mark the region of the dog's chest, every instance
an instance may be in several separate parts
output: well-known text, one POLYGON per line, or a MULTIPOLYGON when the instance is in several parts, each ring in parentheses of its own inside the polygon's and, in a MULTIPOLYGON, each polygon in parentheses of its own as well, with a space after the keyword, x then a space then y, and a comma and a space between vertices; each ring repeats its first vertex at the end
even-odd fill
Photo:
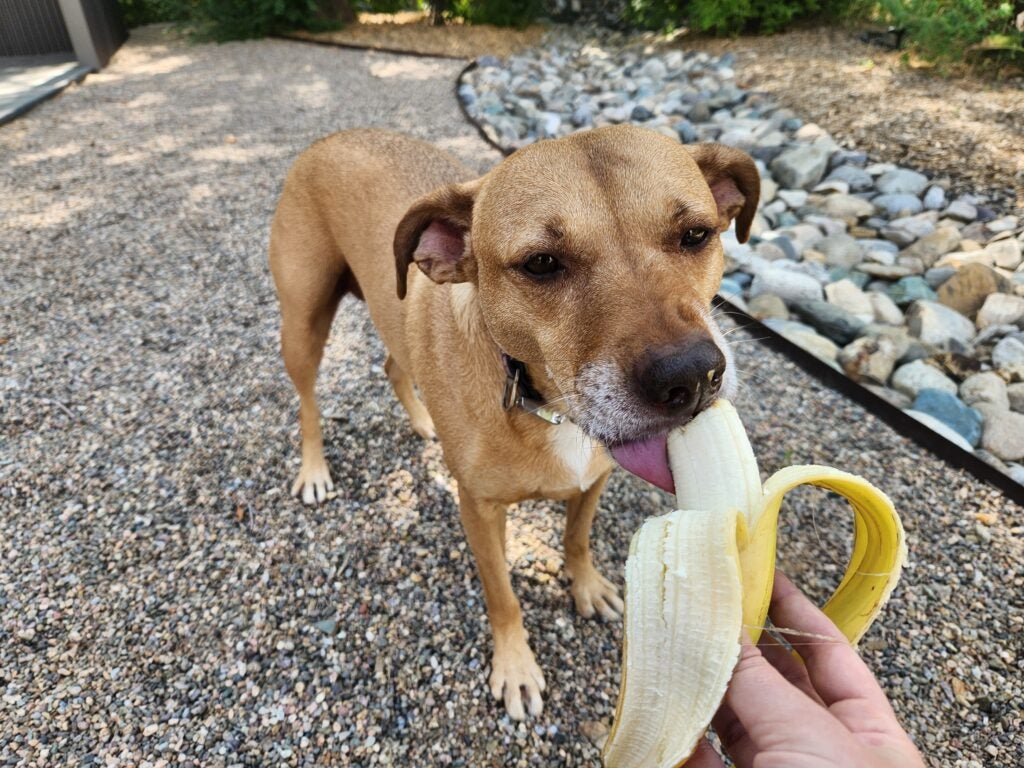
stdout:
POLYGON ((549 434, 549 441, 552 453, 562 465, 570 483, 581 491, 590 487, 607 468, 607 460, 602 460, 603 454, 599 445, 585 434, 574 424, 569 421, 552 427, 549 434))

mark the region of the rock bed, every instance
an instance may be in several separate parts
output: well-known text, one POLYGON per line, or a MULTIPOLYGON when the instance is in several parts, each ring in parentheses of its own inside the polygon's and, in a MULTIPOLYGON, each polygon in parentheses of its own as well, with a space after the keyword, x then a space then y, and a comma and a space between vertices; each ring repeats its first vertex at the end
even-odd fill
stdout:
POLYGON ((491 141, 508 150, 593 127, 631 122, 686 142, 715 141, 745 150, 755 158, 762 177, 761 205, 748 243, 740 244, 731 230, 722 236, 728 260, 720 293, 794 343, 843 372, 953 442, 1024 484, 1024 228, 1019 217, 992 210, 982 194, 950 198, 948 181, 888 163, 874 163, 862 152, 840 146, 824 129, 779 106, 767 95, 736 87, 733 54, 716 57, 697 51, 654 52, 632 37, 561 32, 539 47, 503 60, 485 56, 457 88, 464 107, 491 141))

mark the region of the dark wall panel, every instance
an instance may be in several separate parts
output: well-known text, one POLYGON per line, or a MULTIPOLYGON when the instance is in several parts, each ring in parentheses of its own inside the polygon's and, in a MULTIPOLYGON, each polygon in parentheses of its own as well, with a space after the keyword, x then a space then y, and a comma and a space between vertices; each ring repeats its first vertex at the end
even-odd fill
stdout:
POLYGON ((0 56, 20 56, 51 53, 72 52, 72 47, 57 0, 0 0, 0 56))

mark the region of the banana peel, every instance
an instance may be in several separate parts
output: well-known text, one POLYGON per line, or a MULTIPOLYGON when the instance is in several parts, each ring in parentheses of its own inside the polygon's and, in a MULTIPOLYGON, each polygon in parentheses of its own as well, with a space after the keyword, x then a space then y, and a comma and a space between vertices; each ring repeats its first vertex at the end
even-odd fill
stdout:
POLYGON ((855 515, 853 551, 842 581, 822 609, 851 643, 856 643, 869 628, 896 586, 906 555, 905 536, 899 517, 887 496, 862 478, 822 465, 787 466, 761 484, 755 455, 733 405, 721 399, 668 439, 669 458, 679 510, 645 521, 632 540, 626 565, 625 626, 622 679, 614 724, 603 749, 606 768, 670 768, 684 764, 699 744, 720 704, 739 655, 743 629, 756 642, 766 619, 774 581, 778 517, 785 493, 807 483, 832 491, 848 499, 855 515))

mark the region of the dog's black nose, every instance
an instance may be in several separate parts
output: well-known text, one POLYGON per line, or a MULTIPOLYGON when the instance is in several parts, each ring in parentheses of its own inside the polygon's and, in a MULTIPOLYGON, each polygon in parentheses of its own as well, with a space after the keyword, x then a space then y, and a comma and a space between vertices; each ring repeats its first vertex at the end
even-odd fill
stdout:
POLYGON ((660 409, 664 409, 675 415, 688 415, 696 412, 709 403, 718 393, 721 387, 726 364, 724 354, 710 337, 700 336, 667 349, 663 348, 649 355, 636 369, 636 380, 641 396, 650 404, 660 409))

